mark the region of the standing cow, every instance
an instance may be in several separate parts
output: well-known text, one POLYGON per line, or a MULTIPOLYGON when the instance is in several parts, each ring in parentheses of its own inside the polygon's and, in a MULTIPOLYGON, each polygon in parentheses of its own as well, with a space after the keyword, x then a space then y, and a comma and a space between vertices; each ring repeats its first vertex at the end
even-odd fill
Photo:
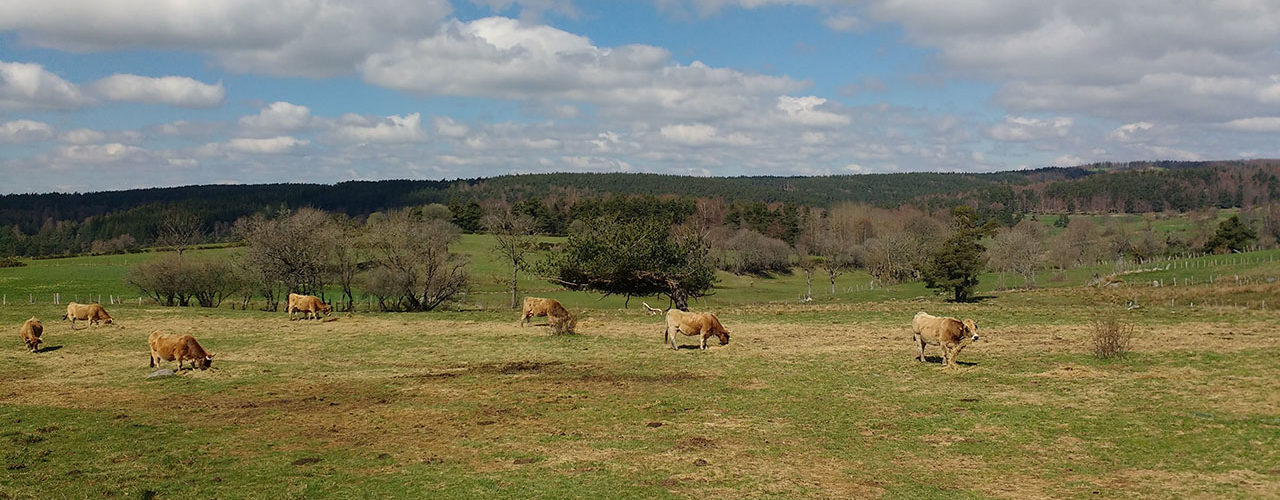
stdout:
POLYGON ((38 351, 39 345, 42 341, 41 337, 43 330, 43 325, 37 318, 33 317, 24 322, 20 330, 20 334, 30 352, 34 353, 38 351))
POLYGON ((307 313, 307 319, 321 319, 321 312, 326 317, 330 315, 331 307, 316 296, 290 293, 288 296, 287 311, 291 320, 295 319, 294 314, 297 312, 303 312, 307 313))
POLYGON ((669 342, 672 349, 678 349, 676 333, 681 333, 687 336, 700 336, 700 349, 707 350, 707 339, 713 335, 718 337, 721 345, 728 345, 730 338, 730 332, 724 328, 718 319, 713 313, 701 312, 688 312, 677 309, 671 309, 666 312, 666 325, 664 341, 669 342))
POLYGON ((191 360, 192 370, 198 366, 203 371, 210 367, 215 354, 206 352, 193 336, 185 334, 165 334, 160 331, 155 331, 149 336, 150 356, 150 366, 153 368, 157 367, 160 361, 178 361, 178 370, 181 371, 184 360, 191 360))
POLYGON ((100 322, 104 324, 113 324, 113 319, 99 303, 79 304, 75 302, 70 302, 62 319, 71 321, 74 330, 76 320, 88 320, 91 326, 96 325, 100 322))
POLYGON ((955 366, 955 359, 959 352, 972 341, 978 341, 978 327, 972 319, 959 320, 951 317, 936 317, 923 312, 917 312, 912 321, 913 338, 918 348, 918 360, 922 362, 926 360, 924 354, 925 345, 939 345, 943 352, 943 367, 955 366))

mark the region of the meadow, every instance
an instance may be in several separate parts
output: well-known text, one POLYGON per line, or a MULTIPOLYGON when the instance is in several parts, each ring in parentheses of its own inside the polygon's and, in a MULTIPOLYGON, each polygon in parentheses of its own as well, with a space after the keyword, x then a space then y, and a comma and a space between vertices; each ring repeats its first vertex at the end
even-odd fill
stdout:
POLYGON ((0 357, 0 498, 372 498, 405 497, 454 498, 1243 498, 1280 497, 1280 312, 1279 251, 1152 263, 1114 287, 1084 287, 1091 276, 1117 271, 1107 266, 1045 274, 1037 291, 996 291, 997 276, 985 275, 979 303, 952 305, 915 283, 868 291, 866 275, 843 274, 833 295, 823 274, 814 275, 814 302, 798 303, 805 284, 799 274, 762 278, 724 276, 716 294, 693 303, 695 309, 715 311, 733 334, 729 345, 671 351, 662 344, 662 319, 643 312, 639 300, 563 291, 529 276, 521 285, 528 294, 558 297, 580 316, 577 335, 551 335, 543 319, 521 329, 503 294, 504 267, 490 255, 484 237, 466 236, 459 249, 471 255, 476 285, 459 312, 336 314, 325 321, 289 321, 282 312, 162 307, 131 301, 109 307, 118 324, 72 330, 48 296, 137 295, 119 280, 124 268, 151 254, 32 261, 27 267, 0 270, 0 325, 11 332, 0 357), (915 362, 908 321, 918 311, 977 319, 982 339, 961 353, 959 368, 943 369, 933 346, 927 363, 915 362), (216 356, 213 369, 148 380, 146 336, 154 330, 193 334, 216 356), (1091 355, 1091 323, 1100 318, 1117 318, 1136 329, 1131 353, 1103 361, 1091 355), (44 319, 46 345, 37 355, 23 350, 16 328, 31 315, 44 319), (27 293, 46 295, 31 305, 27 293))

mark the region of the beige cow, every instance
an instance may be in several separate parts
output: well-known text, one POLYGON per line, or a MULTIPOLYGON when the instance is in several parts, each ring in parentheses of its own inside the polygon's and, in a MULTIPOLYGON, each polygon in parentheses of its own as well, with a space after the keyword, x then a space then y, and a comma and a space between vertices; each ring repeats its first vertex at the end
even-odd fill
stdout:
POLYGON ((719 338, 721 345, 728 345, 730 338, 730 332, 722 326, 715 314, 706 312, 688 312, 677 309, 671 309, 666 312, 666 325, 664 341, 669 343, 672 349, 678 349, 676 333, 680 333, 689 336, 700 336, 700 349, 707 349, 707 339, 713 335, 719 338))
POLYGON ((326 317, 330 315, 331 307, 316 296, 290 293, 288 296, 287 311, 291 320, 295 319, 294 314, 297 312, 303 312, 307 313, 307 319, 321 319, 321 312, 326 317))
POLYGON ((104 324, 113 324, 113 319, 99 303, 79 304, 75 302, 70 302, 62 319, 71 321, 73 330, 77 320, 87 320, 91 326, 96 325, 100 322, 104 324))
POLYGON ((925 345, 939 345, 943 352, 943 367, 954 366, 956 357, 962 349, 970 343, 979 339, 977 332, 978 328, 975 322, 971 319, 960 320, 949 317, 936 317, 923 312, 917 312, 912 321, 913 338, 918 348, 918 360, 922 362, 926 360, 924 354, 925 345))

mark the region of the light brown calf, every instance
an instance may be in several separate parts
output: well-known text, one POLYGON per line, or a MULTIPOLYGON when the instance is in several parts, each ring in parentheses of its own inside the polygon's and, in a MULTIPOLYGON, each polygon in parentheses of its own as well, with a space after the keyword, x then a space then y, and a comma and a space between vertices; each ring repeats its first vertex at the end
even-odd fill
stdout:
POLYGON ((331 307, 315 296, 290 293, 288 296, 287 311, 291 320, 295 319, 294 314, 297 312, 303 312, 307 313, 307 319, 321 319, 321 312, 326 317, 330 315, 331 307))
POLYGON ((572 321, 572 314, 560 304, 557 300, 548 298, 525 297, 522 306, 522 315, 520 325, 522 327, 526 325, 532 317, 548 317, 550 321, 572 321))

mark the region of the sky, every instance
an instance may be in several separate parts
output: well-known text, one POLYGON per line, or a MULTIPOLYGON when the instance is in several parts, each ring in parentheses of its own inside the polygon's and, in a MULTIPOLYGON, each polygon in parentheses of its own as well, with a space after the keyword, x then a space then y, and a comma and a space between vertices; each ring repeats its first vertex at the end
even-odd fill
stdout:
POLYGON ((855 174, 917 171, 982 172, 1133 160, 1215 160, 1280 157, 1280 0, 547 0, 6 0, 0 3, 0 193, 82 192, 196 184, 471 178, 535 172, 647 172, 702 176, 855 174))

